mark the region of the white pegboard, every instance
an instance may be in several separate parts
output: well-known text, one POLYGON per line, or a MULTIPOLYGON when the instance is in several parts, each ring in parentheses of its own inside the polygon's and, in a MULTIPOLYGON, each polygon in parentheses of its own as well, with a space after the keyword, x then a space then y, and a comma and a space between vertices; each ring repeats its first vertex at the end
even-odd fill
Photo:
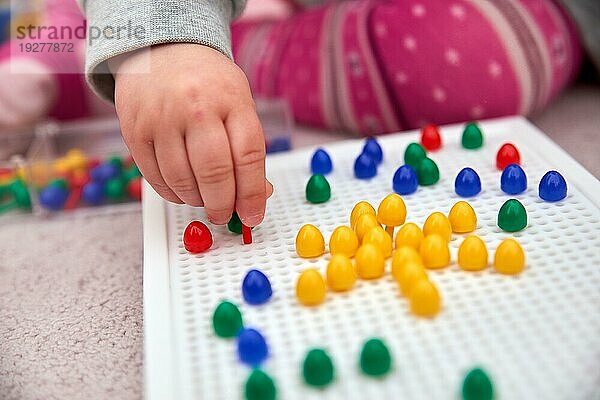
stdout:
POLYGON ((457 399, 465 372, 480 365, 492 376, 498 399, 599 399, 600 376, 600 183, 525 119, 511 118, 481 122, 486 144, 479 150, 465 150, 460 147, 461 124, 441 128, 444 148, 429 155, 440 166, 440 183, 404 197, 408 212, 407 220, 421 225, 432 211, 447 212, 459 198, 454 192, 454 179, 461 167, 472 166, 481 176, 483 191, 469 201, 478 214, 477 233, 487 244, 491 259, 500 240, 514 235, 526 251, 526 270, 518 277, 498 275, 491 267, 480 273, 463 272, 456 264, 456 251, 464 236, 454 234, 451 242, 452 264, 443 270, 428 272, 438 286, 443 300, 443 311, 432 320, 413 317, 388 270, 384 279, 358 282, 354 289, 346 293, 328 292, 326 303, 312 309, 297 304, 294 285, 301 270, 314 266, 324 272, 329 255, 313 260, 300 259, 295 252, 295 236, 302 224, 311 223, 320 228, 327 242, 334 227, 347 224, 353 204, 364 199, 376 206, 391 190, 392 175, 402 162, 405 145, 419 139, 416 132, 380 137, 385 159, 373 181, 359 181, 353 177, 353 163, 364 142, 360 140, 324 145, 334 161, 334 172, 327 177, 332 187, 332 200, 318 205, 308 203, 304 196, 312 148, 268 157, 267 174, 275 188, 264 223, 253 232, 254 244, 243 247, 241 237, 229 233, 226 227, 211 227, 215 242, 210 252, 192 256, 183 249, 182 232, 192 219, 205 220, 202 210, 165 203, 147 186, 144 195, 144 298, 146 399, 243 399, 243 383, 251 371, 237 360, 235 341, 217 338, 212 331, 211 316, 216 305, 225 298, 239 304, 246 326, 258 328, 265 336, 272 354, 262 368, 275 379, 280 399, 457 399), (496 225, 497 210, 508 197, 500 191, 500 172, 495 169, 495 153, 506 140, 518 146, 529 182, 527 192, 516 196, 528 209, 529 225, 524 231, 513 234, 502 232, 496 225), (308 349, 322 346, 331 354, 336 368, 336 381, 323 391, 305 386, 301 378, 301 363, 308 349), (382 379, 367 378, 359 372, 358 357, 362 343, 373 335, 385 339, 393 355, 393 371, 382 379), (268 303, 259 307, 243 304, 240 285, 247 270, 258 268, 271 279, 274 295, 268 303), (539 179, 549 169, 557 169, 566 177, 569 187, 568 198, 558 203, 544 203, 536 195, 539 179))

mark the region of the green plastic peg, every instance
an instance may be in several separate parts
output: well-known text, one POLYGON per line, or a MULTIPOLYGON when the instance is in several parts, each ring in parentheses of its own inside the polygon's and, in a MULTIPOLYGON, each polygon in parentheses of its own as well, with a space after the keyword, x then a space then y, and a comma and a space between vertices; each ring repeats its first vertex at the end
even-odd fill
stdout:
POLYGON ((497 225, 503 230, 509 232, 516 232, 524 229, 527 225, 527 213, 525 207, 516 199, 508 199, 501 207, 498 214, 497 225))
POLYGON ((118 177, 108 180, 105 185, 105 195, 110 199, 114 201, 119 201, 124 197, 125 191, 125 184, 121 178, 118 177))
POLYGON ((366 374, 372 376, 382 376, 388 373, 391 367, 391 355, 385 343, 381 339, 372 338, 365 343, 362 349, 360 357, 360 366, 362 371, 366 374))
POLYGON ((466 125, 464 130, 462 136, 461 142, 463 147, 467 149, 476 149, 482 147, 483 143, 483 136, 481 131, 477 124, 473 122, 466 125))
POLYGON ((230 220, 227 225, 228 226, 228 230, 232 232, 237 234, 241 234, 242 232, 242 224, 237 212, 233 212, 232 216, 230 220))
POLYGON ((123 172, 123 179, 127 182, 142 176, 136 164, 133 164, 127 169, 123 172))
POLYGON ((487 374, 480 368, 474 368, 465 377, 462 388, 462 400, 492 400, 494 396, 493 386, 491 381, 487 374))
POLYGON ((12 194, 11 191, 11 185, 17 180, 15 179, 14 179, 1 184, 0 185, 0 199, 5 196, 12 194))
POLYGON ((420 144, 412 142, 408 145, 405 151, 404 156, 404 163, 411 166, 416 170, 421 162, 426 158, 426 151, 420 144))
POLYGON ((311 349, 306 356, 303 365, 303 375, 305 382, 309 385, 319 387, 323 387, 332 382, 334 375, 334 368, 332 360, 326 352, 322 349, 311 349))
POLYGON ((266 373, 259 369, 254 369, 247 380, 245 386, 245 400, 275 400, 277 396, 277 391, 273 381, 266 373))
POLYGON ((123 162, 120 156, 116 155, 112 155, 114 156, 110 156, 107 160, 108 163, 112 164, 117 167, 119 171, 122 171, 123 166, 123 162))
POLYGON ((437 165, 434 161, 429 158, 426 158, 421 161, 416 170, 418 178, 419 185, 424 186, 429 186, 434 184, 438 182, 440 177, 439 170, 437 165))
POLYGON ((9 190, 13 197, 13 200, 4 204, 0 205, 0 214, 16 208, 20 208, 27 211, 31 209, 31 201, 28 190, 26 186, 22 180, 18 179, 9 184, 9 190))
POLYGON ((236 305, 228 301, 222 301, 216 308, 213 314, 213 327, 216 335, 223 338, 231 338, 236 336, 243 327, 243 322, 241 313, 236 305))
POLYGON ((316 204, 325 202, 329 200, 331 196, 331 189, 329 184, 327 180, 324 176, 319 174, 314 174, 316 175, 312 175, 307 184, 306 189, 306 197, 309 202, 316 204))

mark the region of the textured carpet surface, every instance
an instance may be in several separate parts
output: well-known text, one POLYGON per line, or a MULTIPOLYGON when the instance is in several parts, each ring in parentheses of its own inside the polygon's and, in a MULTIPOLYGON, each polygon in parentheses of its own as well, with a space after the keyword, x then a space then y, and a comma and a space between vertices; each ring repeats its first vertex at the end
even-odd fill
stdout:
POLYGON ((142 248, 141 213, 139 209, 131 212, 85 218, 65 217, 40 222, 33 217, 13 219, 0 230, 0 400, 107 399, 140 399, 142 395, 142 248))
MULTIPOLYGON (((0 217, 0 400, 52 400, 56 399, 115 400, 140 400, 143 394, 142 359, 143 334, 142 307, 142 229, 140 208, 115 214, 90 216, 67 216, 41 221, 29 216, 14 218, 0 217)), ((579 87, 571 90, 543 113, 533 117, 533 121, 596 175, 600 177, 600 87, 579 87)), ((301 130, 295 138, 295 146, 316 144, 340 138, 337 134, 301 130)))

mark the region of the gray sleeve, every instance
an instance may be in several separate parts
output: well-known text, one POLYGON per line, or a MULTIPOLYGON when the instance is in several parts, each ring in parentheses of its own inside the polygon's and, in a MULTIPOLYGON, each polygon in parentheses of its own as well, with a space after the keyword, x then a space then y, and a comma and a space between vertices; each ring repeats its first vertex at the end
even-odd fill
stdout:
POLYGON ((119 55, 156 44, 173 43, 196 43, 211 47, 231 58, 230 22, 242 12, 246 0, 78 0, 86 15, 88 26, 88 37, 86 55, 86 79, 94 91, 103 98, 114 101, 115 81, 108 68, 107 60, 119 55))

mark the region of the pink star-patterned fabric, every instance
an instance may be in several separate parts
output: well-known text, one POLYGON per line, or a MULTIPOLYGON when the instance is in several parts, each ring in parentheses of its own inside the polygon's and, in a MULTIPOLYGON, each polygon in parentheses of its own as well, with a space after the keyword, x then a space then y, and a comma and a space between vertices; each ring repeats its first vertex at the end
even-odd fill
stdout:
POLYGON ((290 17, 278 20, 236 22, 232 29, 233 49, 236 60, 247 74, 255 95, 287 97, 297 122, 323 128, 344 129, 366 135, 419 127, 429 122, 440 124, 516 114, 528 114, 544 106, 558 94, 577 73, 581 60, 581 50, 573 22, 555 0, 459 0, 449 1, 427 0, 353 0, 326 4, 322 7, 303 10, 290 17))

